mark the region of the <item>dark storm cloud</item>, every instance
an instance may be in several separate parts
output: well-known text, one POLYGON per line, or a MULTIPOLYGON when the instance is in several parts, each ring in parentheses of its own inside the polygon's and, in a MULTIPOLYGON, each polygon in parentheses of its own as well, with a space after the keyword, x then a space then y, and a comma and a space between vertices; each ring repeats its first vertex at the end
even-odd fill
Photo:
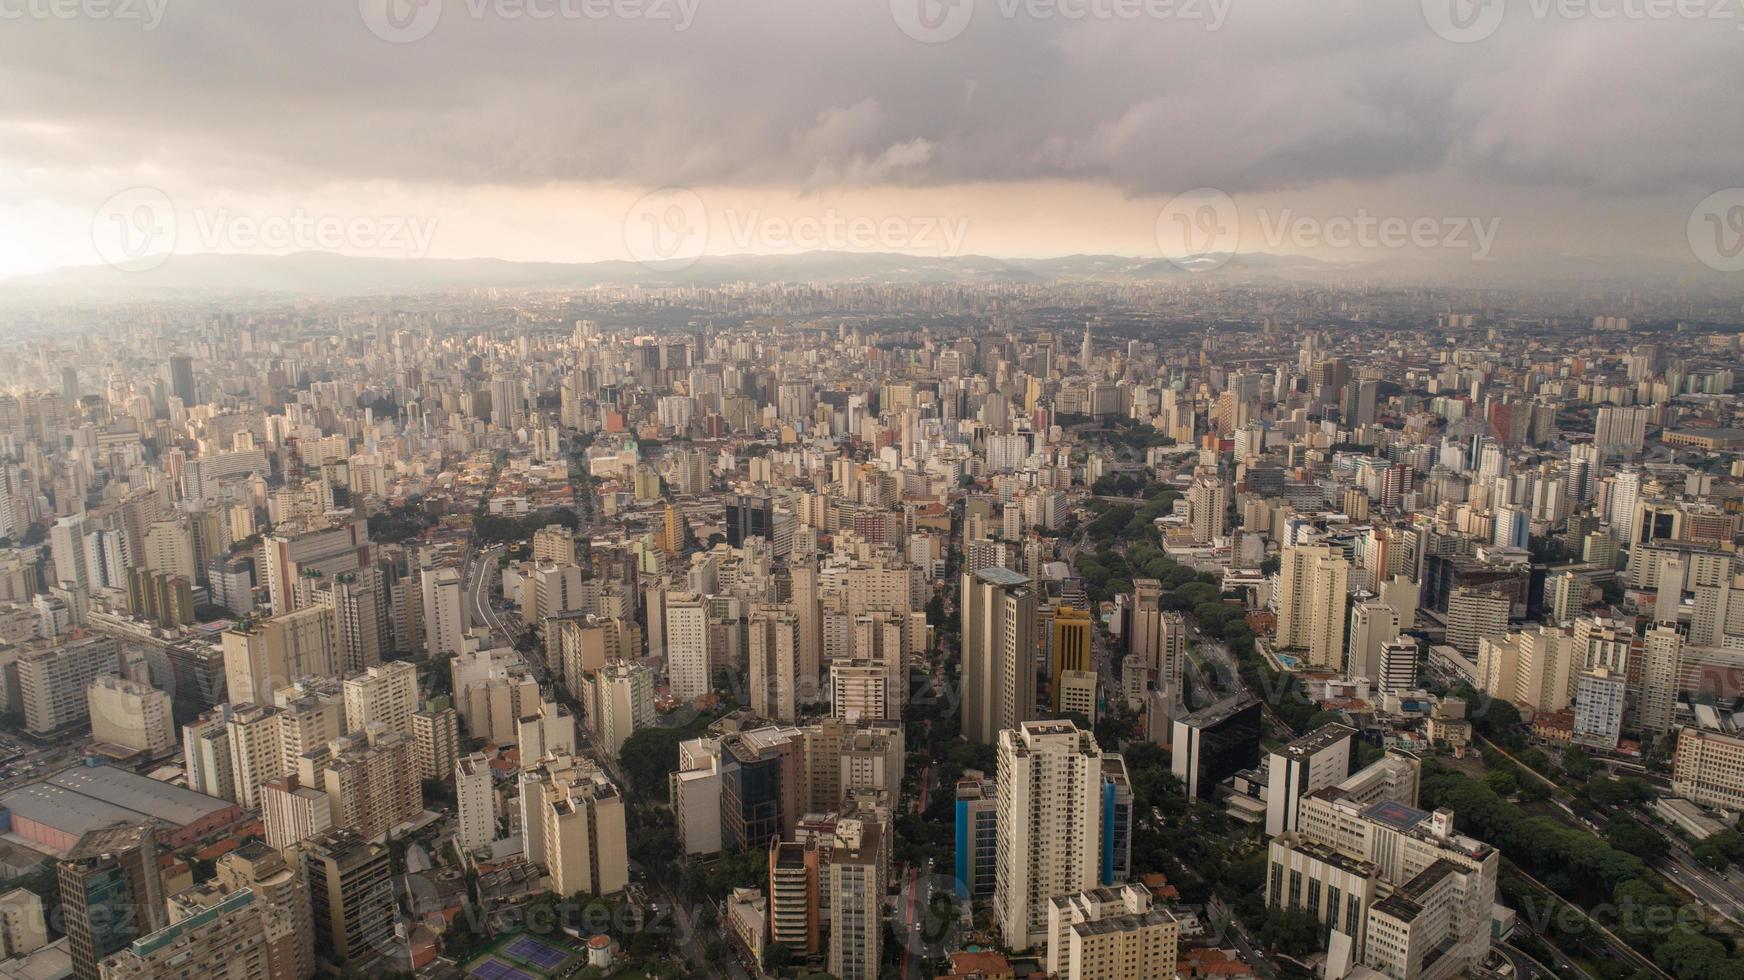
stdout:
POLYGON ((1066 179, 1151 194, 1207 185, 1238 193, 1446 172, 1466 182, 1547 183, 1604 193, 1735 184, 1744 141, 1736 95, 1744 68, 1744 21, 1536 18, 1521 0, 1492 38, 1454 44, 1429 30, 1417 0, 1228 0, 1223 23, 1152 17, 1076 21, 1000 11, 1017 0, 981 0, 963 32, 943 43, 921 43, 902 32, 887 0, 696 0, 686 30, 644 8, 635 17, 534 19, 514 0, 448 0, 427 37, 391 44, 367 30, 357 0, 159 0, 167 4, 154 31, 116 19, 0 19, 0 159, 16 166, 120 166, 138 161, 256 187, 364 179, 529 185, 574 180, 802 187, 1066 179))

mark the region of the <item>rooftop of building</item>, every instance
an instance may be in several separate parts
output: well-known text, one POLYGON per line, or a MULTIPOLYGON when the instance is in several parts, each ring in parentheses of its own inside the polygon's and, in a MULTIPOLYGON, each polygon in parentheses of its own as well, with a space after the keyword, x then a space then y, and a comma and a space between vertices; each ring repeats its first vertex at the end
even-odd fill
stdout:
POLYGON ((152 835, 154 828, 149 822, 132 822, 112 825, 84 833, 68 853, 67 859, 77 861, 127 851, 138 847, 152 835))
POLYGON ((21 788, 0 799, 0 804, 16 815, 71 834, 83 834, 122 821, 156 821, 179 828, 204 819, 235 804, 110 766, 102 765, 69 769, 42 782, 21 788))
POLYGON ((997 565, 979 570, 975 573, 978 578, 991 584, 1003 587, 1013 587, 1029 584, 1029 577, 997 565))
POLYGON ((1279 750, 1279 754, 1295 758, 1308 757, 1357 734, 1356 729, 1339 723, 1330 723, 1296 739, 1279 750))
POLYGON ((1199 710, 1179 720, 1180 723, 1195 727, 1210 727, 1225 721, 1246 709, 1257 706, 1258 702, 1246 694, 1233 696, 1199 710))

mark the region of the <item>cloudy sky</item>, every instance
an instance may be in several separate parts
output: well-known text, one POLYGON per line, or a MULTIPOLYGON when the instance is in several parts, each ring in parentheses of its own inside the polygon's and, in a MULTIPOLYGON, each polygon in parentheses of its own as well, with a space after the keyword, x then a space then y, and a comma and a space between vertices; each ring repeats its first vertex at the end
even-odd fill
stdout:
POLYGON ((1018 256, 1100 252, 1152 256, 1212 245, 1344 257, 1380 249, 1432 248, 1492 260, 1537 253, 1636 254, 1691 260, 1691 239, 1710 226, 1724 258, 1744 194, 1744 74, 1744 0, 1048 0, 63 0, 0 0, 0 276, 173 251, 279 252, 313 247, 357 254, 580 260, 833 247, 1018 256))

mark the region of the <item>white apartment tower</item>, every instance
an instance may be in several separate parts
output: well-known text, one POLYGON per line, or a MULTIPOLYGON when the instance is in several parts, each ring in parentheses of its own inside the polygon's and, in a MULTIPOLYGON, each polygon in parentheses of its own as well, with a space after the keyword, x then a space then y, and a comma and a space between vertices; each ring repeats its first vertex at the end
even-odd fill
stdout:
POLYGON ((998 732, 997 751, 998 822, 994 915, 1006 945, 1014 950, 1028 949, 1046 938, 1048 901, 1055 896, 1075 893, 1098 886, 1102 823, 1101 765, 1102 755, 1090 733, 1079 731, 1071 721, 1026 721, 998 732))

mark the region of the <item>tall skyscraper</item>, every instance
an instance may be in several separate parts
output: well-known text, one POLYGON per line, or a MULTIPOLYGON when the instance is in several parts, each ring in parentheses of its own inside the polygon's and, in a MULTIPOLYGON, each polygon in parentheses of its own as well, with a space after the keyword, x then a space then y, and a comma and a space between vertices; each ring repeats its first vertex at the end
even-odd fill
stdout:
POLYGON ((998 732, 997 759, 998 830, 994 917, 1006 945, 1014 950, 1027 950, 1046 937, 1048 899, 1098 886, 1103 831, 1102 754, 1090 733, 1078 730, 1070 721, 1026 721, 998 732))
POLYGON ((963 709, 962 732, 967 739, 984 744, 993 744, 1001 730, 1013 728, 1035 715, 1036 641, 1037 596, 1027 577, 1003 568, 994 567, 963 575, 961 588, 963 635, 963 709))
POLYGON ((180 399, 185 407, 191 408, 197 404, 192 357, 178 354, 170 357, 168 361, 168 370, 171 394, 180 399))

